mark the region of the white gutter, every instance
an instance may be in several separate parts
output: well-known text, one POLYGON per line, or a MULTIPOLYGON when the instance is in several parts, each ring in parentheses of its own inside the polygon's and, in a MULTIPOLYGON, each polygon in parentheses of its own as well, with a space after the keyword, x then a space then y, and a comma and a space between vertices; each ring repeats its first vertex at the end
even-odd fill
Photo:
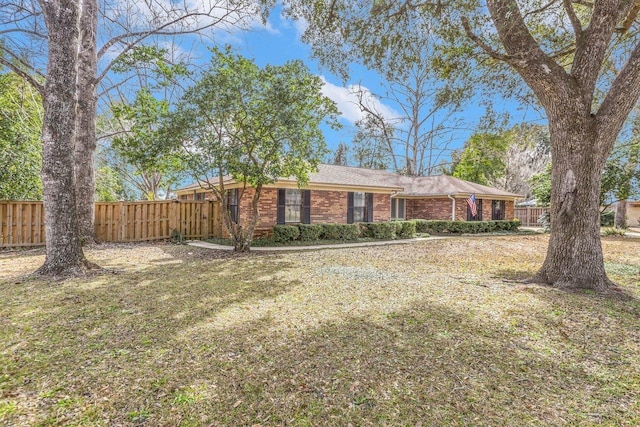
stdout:
POLYGON ((452 219, 450 220, 455 221, 456 219, 455 220, 456 203, 456 199, 449 194, 447 197, 452 200, 452 219))

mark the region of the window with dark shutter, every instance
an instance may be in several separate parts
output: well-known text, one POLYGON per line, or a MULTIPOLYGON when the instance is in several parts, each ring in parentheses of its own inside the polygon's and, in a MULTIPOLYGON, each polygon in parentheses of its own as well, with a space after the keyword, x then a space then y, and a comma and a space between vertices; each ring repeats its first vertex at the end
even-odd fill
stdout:
POLYGON ((301 190, 295 189, 286 189, 285 198, 285 223, 301 223, 302 194, 301 190))
POLYGON ((348 192, 347 195, 347 223, 350 224, 354 223, 354 192, 348 192))
POLYGON ((476 199, 476 206, 477 214, 474 218, 472 215, 470 207, 467 204, 467 221, 482 221, 482 199, 476 199))
POLYGON ((367 222, 373 222, 374 218, 373 213, 374 215, 374 202, 373 204, 374 197, 373 193, 366 193, 366 212, 365 216, 367 222))
POLYGON ((284 189, 278 189, 277 204, 277 224, 285 224, 285 208, 286 190, 284 189))
POLYGON ((367 202, 366 193, 362 192, 354 192, 353 195, 353 222, 367 222, 367 202))
POLYGON ((227 207, 229 211, 231 220, 237 224, 239 220, 239 214, 238 193, 238 189, 227 190, 227 207))
POLYGON ((310 224, 311 222, 310 216, 311 194, 311 190, 302 190, 302 207, 301 222, 305 224, 310 224))
POLYGON ((348 195, 347 218, 347 223, 368 222, 373 222, 373 193, 355 192, 349 192, 348 195))
POLYGON ((505 218, 505 201, 503 200, 493 200, 492 203, 492 220, 504 220, 505 218))
POLYGON ((288 189, 278 189, 278 200, 277 202, 278 208, 277 224, 298 223, 310 223, 310 190, 288 189))
POLYGON ((391 220, 405 220, 405 205, 406 201, 403 199, 393 198, 395 199, 391 199, 391 220))

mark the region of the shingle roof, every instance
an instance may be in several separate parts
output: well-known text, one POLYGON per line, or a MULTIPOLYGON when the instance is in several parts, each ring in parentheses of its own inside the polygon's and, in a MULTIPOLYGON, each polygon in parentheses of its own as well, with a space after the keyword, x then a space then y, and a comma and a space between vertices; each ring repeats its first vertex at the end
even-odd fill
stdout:
POLYGON ((400 177, 404 188, 402 195, 411 196, 461 195, 469 195, 473 193, 480 195, 521 198, 523 196, 499 189, 459 179, 451 176, 443 175, 435 175, 437 176, 417 177, 400 177))
MULTIPOLYGON (((319 164, 317 172, 309 174, 309 184, 316 184, 357 187, 368 187, 385 188, 398 191, 398 196, 419 197, 427 197, 453 195, 468 195, 474 193, 478 195, 519 198, 523 196, 502 190, 466 181, 450 176, 443 175, 423 177, 411 177, 398 175, 387 171, 353 167, 324 164, 319 164)), ((197 183, 177 190, 182 191, 195 190, 201 188, 197 183)), ((279 179, 281 181, 296 181, 293 177, 279 179)))
MULTIPOLYGON (((318 171, 309 174, 309 184, 321 184, 347 186, 368 187, 379 187, 400 190, 405 187, 394 182, 397 175, 381 170, 324 164, 318 164, 318 171)), ((286 180, 295 180, 292 177, 286 180)))

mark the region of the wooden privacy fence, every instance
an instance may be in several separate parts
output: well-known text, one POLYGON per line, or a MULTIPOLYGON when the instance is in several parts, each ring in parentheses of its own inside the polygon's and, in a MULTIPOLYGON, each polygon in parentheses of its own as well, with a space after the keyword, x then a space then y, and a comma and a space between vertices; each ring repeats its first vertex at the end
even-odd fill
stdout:
MULTIPOLYGON (((219 204, 214 201, 170 201, 95 203, 95 225, 96 239, 100 242, 130 242, 168 239, 177 236, 187 239, 201 239, 222 236, 222 225, 219 204)), ((42 202, 14 202, 0 201, 0 247, 39 246, 45 244, 44 211, 42 202)))
POLYGON ((515 217, 520 220, 521 224, 524 226, 539 226, 538 221, 539 216, 549 211, 549 207, 515 207, 515 217))

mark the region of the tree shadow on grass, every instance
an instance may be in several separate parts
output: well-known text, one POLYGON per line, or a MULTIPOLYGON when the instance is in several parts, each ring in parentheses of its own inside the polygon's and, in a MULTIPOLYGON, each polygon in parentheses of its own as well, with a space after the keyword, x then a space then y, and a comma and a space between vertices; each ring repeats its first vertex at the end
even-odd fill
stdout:
MULTIPOLYGON (((348 318, 296 332, 273 333, 274 319, 262 319, 225 330, 212 330, 172 342, 172 353, 163 358, 166 369, 138 385, 176 412, 160 411, 154 415, 170 421, 188 420, 226 425, 282 424, 353 425, 415 425, 421 422, 430 425, 493 425, 591 423, 604 419, 614 423, 632 420, 634 415, 625 414, 625 409, 640 397, 638 390, 633 391, 633 381, 624 382, 610 355, 618 355, 619 366, 637 361, 637 356, 619 348, 620 353, 596 347, 614 338, 613 332, 598 337, 598 342, 587 347, 579 335, 564 337, 553 323, 545 324, 543 329, 489 321, 470 310, 462 312, 428 303, 419 303, 406 310, 389 314, 384 321, 377 322, 365 317, 348 318), (166 381, 160 388, 154 387, 163 377, 166 381)), ((143 398, 113 402, 125 412, 146 404, 143 398)), ((119 416, 114 421, 125 421, 119 416)))
MULTIPOLYGON (((617 301, 600 308, 572 295, 552 294, 538 288, 536 298, 549 298, 548 305, 526 314, 522 310, 507 318, 495 319, 474 308, 455 309, 424 300, 375 320, 367 316, 344 316, 309 328, 282 327, 279 313, 242 322, 223 328, 194 328, 235 303, 250 300, 269 300, 299 284, 268 282, 265 288, 240 289, 242 281, 229 275, 229 283, 236 281, 232 289, 224 283, 188 285, 180 281, 180 274, 162 270, 163 281, 133 288, 128 277, 119 277, 107 287, 76 291, 77 300, 58 301, 65 306, 56 314, 30 320, 11 336, 9 349, 2 356, 8 360, 4 373, 9 379, 1 383, 3 395, 19 402, 15 414, 5 419, 19 424, 19 416, 28 404, 41 425, 80 422, 109 425, 305 425, 444 425, 591 424, 603 421, 615 424, 633 423, 640 391, 632 385, 639 375, 638 336, 622 306, 617 301), (583 334, 594 327, 588 316, 610 315, 611 310, 627 317, 612 316, 607 326, 587 337, 583 334), (630 342, 620 343, 620 334, 628 336, 630 342)), ((246 267, 236 265, 233 272, 240 275, 246 267)), ((284 267, 275 263, 267 274, 284 267)))
POLYGON ((499 303, 488 297, 489 306, 475 306, 481 301, 447 305, 433 301, 426 294, 393 311, 370 316, 339 313, 326 320, 322 306, 309 305, 288 296, 305 283, 301 280, 283 280, 278 273, 292 268, 291 257, 251 256, 237 259, 195 260, 178 264, 155 263, 146 269, 47 286, 17 285, 0 304, 0 318, 7 319, 0 333, 0 399, 16 404, 13 412, 4 415, 7 424, 182 425, 443 425, 483 425, 636 424, 640 398, 637 381, 640 376, 640 337, 637 331, 638 306, 633 303, 572 294, 534 286, 515 291, 510 306, 496 315, 499 303), (286 321, 302 313, 315 322, 292 323, 286 321), (271 304, 282 297, 289 298, 286 305, 271 304))
POLYGON ((277 280, 277 274, 289 267, 286 262, 261 256, 238 258, 184 262, 177 266, 172 264, 152 265, 144 269, 71 279, 64 282, 26 281, 1 288, 0 318, 4 319, 0 337, 0 401, 8 396, 24 399, 15 409, 2 416, 16 414, 7 423, 19 425, 21 408, 37 406, 35 418, 44 425, 76 422, 78 414, 95 404, 94 398, 99 395, 106 401, 123 397, 127 400, 134 384, 148 378, 150 369, 163 369, 152 362, 164 354, 174 354, 171 337, 199 322, 203 318, 228 306, 248 300, 273 298, 299 282, 277 280), (118 382, 122 372, 128 379, 118 382))

